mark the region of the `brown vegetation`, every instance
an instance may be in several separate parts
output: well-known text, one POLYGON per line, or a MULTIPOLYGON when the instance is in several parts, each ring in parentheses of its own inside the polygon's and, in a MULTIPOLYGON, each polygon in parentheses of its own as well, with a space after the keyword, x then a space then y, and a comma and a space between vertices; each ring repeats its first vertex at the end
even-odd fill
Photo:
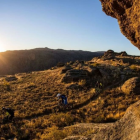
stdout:
MULTIPOLYGON (((48 70, 36 72, 28 73, 20 73, 10 76, 11 75, 4 76, 0 78, 0 95, 1 93, 0 102, 0 108, 4 107, 2 106, 13 108, 15 111, 15 123, 1 124, 0 134, 1 134, 0 139, 6 139, 10 138, 15 137, 19 140, 26 139, 37 140, 35 139, 50 140, 59 140, 71 135, 76 134, 86 136, 97 132, 89 129, 84 132, 82 130, 77 132, 74 128, 67 129, 63 129, 64 127, 72 125, 79 123, 97 123, 102 122, 106 123, 113 122, 121 118, 124 114, 127 108, 132 104, 140 99, 140 95, 136 95, 135 93, 129 94, 124 93, 121 88, 124 82, 128 79, 135 76, 139 76, 137 70, 131 71, 128 66, 123 63, 121 65, 117 65, 117 60, 115 66, 111 63, 110 63, 112 59, 103 62, 102 58, 100 57, 92 60, 93 63, 98 60, 99 65, 93 66, 91 62, 85 61, 79 61, 72 63, 67 63, 69 68, 75 70, 76 65, 80 65, 80 69, 76 70, 76 78, 78 74, 80 76, 74 80, 62 82, 63 77, 70 73, 69 69, 65 71, 66 66, 48 70), (64 110, 64 109, 56 111, 55 107, 56 108, 58 104, 56 97, 57 93, 65 94, 68 98, 68 102, 73 105, 73 108, 68 109, 64 110), (101 82, 104 88, 100 93, 96 93, 95 85, 97 81, 101 82), (77 72, 81 72, 83 69, 87 74, 85 78, 77 72), (122 75, 125 75, 125 79, 122 78, 122 75)), ((116 55, 114 59, 119 59, 120 55, 116 55)), ((2 121, 3 116, 1 113, 0 117, 2 121)), ((73 74, 68 76, 75 78, 73 74)), ((121 57, 122 60, 126 56, 121 57)))

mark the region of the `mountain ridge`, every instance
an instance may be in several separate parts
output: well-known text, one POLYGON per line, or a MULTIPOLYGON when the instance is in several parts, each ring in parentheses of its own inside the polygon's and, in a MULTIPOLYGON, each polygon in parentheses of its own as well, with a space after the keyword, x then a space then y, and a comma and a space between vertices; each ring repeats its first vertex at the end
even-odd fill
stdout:
POLYGON ((94 57, 103 55, 104 52, 96 52, 82 51, 68 50, 56 49, 58 50, 46 48, 34 48, 36 49, 26 50, 20 50, 1 52, 0 55, 0 75, 14 74, 17 73, 25 72, 38 71, 48 69, 56 65, 57 65, 58 62, 65 63, 69 61, 82 60, 89 60, 93 58, 94 57))

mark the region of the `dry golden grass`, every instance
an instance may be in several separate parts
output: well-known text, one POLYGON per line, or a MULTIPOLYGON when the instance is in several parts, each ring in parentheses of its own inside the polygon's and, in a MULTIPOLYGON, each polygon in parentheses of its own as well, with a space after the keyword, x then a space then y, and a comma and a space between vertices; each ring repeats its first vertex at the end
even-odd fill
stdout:
MULTIPOLYGON (((76 84, 80 84, 82 88, 80 89, 67 89, 67 85, 65 83, 61 83, 61 79, 64 74, 60 74, 62 69, 63 68, 57 68, 59 69, 36 72, 25 74, 25 73, 15 75, 18 79, 15 81, 7 82, 4 77, 0 79, 0 103, 0 108, 4 107, 2 106, 13 108, 15 111, 16 124, 10 123, 1 126, 0 133, 1 134, 0 139, 7 139, 12 137, 16 137, 20 140, 22 139, 41 140, 58 140, 63 138, 69 135, 74 133, 74 130, 67 132, 61 129, 65 126, 69 126, 81 122, 110 122, 121 118, 129 105, 135 102, 140 99, 140 95, 125 95, 120 91, 115 89, 103 91, 97 98, 95 95, 95 90, 93 87, 87 89, 85 85, 85 81, 79 81, 81 82, 76 84), (73 103, 75 108, 64 112, 60 112, 56 113, 53 108, 57 106, 57 101, 56 96, 59 92, 63 94, 67 95, 69 103, 73 103), (95 96, 95 98, 90 98, 95 96)), ((83 133, 78 133, 82 135, 87 135, 93 132, 90 130, 83 133)), ((4 115, 0 114, 0 119, 2 119, 4 115)))
POLYGON ((137 66, 136 65, 132 65, 131 64, 130 69, 135 70, 137 70, 137 66))
POLYGON ((96 67, 101 65, 100 64, 95 62, 89 65, 96 67))

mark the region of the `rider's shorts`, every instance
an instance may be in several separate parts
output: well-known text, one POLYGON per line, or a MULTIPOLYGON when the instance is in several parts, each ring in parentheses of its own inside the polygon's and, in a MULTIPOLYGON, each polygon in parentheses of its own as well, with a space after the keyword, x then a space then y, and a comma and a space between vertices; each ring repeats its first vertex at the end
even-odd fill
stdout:
POLYGON ((67 104, 67 98, 65 98, 64 100, 63 98, 63 102, 66 106, 67 104))

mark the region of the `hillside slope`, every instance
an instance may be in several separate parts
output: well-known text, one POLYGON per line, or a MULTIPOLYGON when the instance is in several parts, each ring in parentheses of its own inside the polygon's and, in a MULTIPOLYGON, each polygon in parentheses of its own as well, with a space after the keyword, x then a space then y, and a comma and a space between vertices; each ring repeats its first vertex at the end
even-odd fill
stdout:
POLYGON ((57 65, 58 61, 59 62, 65 63, 69 61, 82 60, 90 60, 94 57, 103 55, 104 52, 95 52, 81 51, 67 50, 57 49, 57 50, 46 48, 35 48, 37 49, 27 50, 11 51, 1 52, 0 55, 0 75, 13 74, 22 72, 26 72, 44 70, 50 68, 57 65))
MULTIPOLYGON (((111 50, 107 51, 103 56, 93 58, 91 61, 78 61, 65 63, 65 66, 58 67, 56 66, 52 69, 41 71, 36 71, 28 73, 18 73, 14 75, 6 75, 0 77, 0 108, 4 107, 9 107, 15 110, 15 123, 10 122, 6 124, 1 123, 4 116, 0 111, 0 122, 1 126, 0 133, 0 139, 6 140, 12 138, 16 138, 19 140, 27 139, 25 140, 59 140, 73 136, 73 139, 88 138, 88 139, 95 138, 96 140, 100 138, 105 139, 103 134, 105 133, 106 138, 112 138, 112 133, 114 138, 118 138, 123 140, 124 136, 121 132, 123 132, 123 125, 127 126, 127 121, 130 124, 136 121, 132 119, 126 121, 126 122, 122 121, 121 126, 117 125, 120 119, 124 116, 125 112, 130 105, 140 100, 139 87, 140 89, 140 79, 139 81, 140 73, 140 64, 139 66, 140 57, 127 55, 126 52, 117 53, 111 50), (58 107, 58 102, 56 97, 57 93, 65 94, 68 98, 69 108, 58 107), (97 94, 97 80, 103 84, 103 89, 97 94), (134 83, 132 87, 130 83, 134 83)), ((124 127, 125 131, 126 133, 127 127, 124 127)))

